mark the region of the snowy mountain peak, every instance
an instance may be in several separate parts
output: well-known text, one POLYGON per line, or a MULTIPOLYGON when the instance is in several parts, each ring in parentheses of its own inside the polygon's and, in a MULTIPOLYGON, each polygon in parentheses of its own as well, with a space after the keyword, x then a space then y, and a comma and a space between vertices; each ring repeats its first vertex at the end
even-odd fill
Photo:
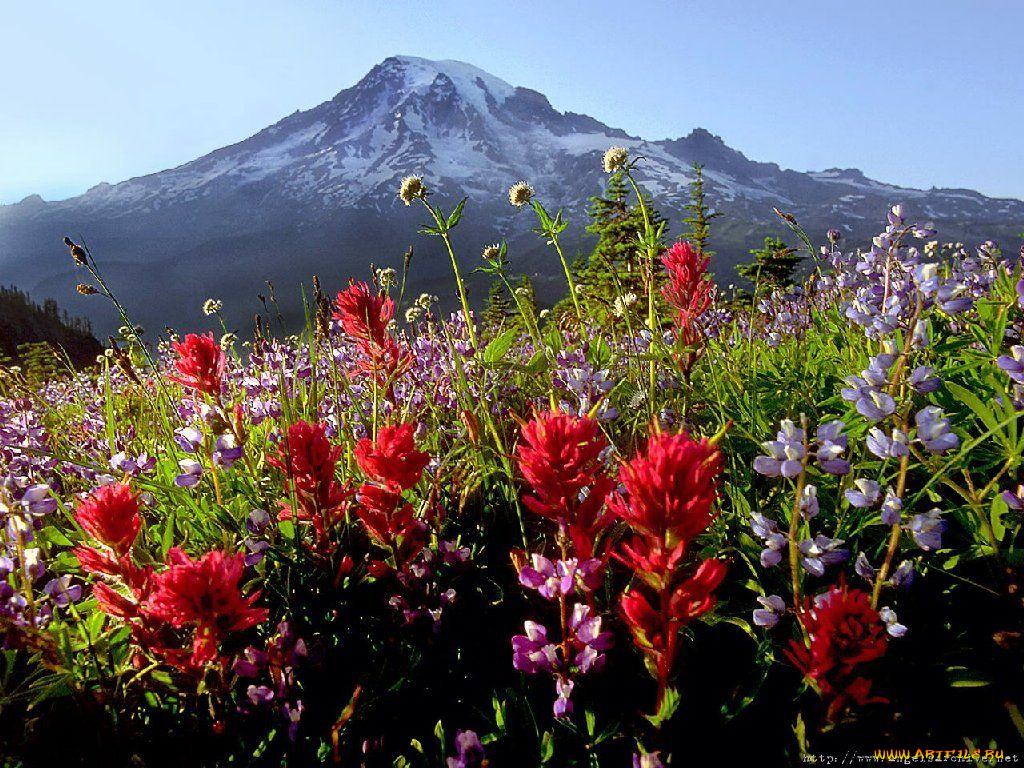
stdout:
MULTIPOLYGON (((368 261, 403 253, 414 229, 396 194, 402 176, 420 174, 443 208, 466 196, 473 210, 458 231, 470 250, 506 238, 522 269, 558 287, 557 271, 529 233, 529 216, 515 215, 506 198, 508 186, 523 178, 533 185, 545 205, 564 205, 572 228, 566 232, 566 247, 585 255, 589 246, 584 229, 589 198, 606 189, 601 157, 610 145, 624 146, 636 160, 634 175, 669 221, 672 235, 682 232, 694 161, 703 164, 707 200, 721 214, 712 234, 716 270, 728 269, 778 225, 773 206, 793 214, 812 233, 843 225, 850 243, 868 242, 891 204, 904 201, 911 216, 936 223, 944 237, 967 242, 980 232, 1013 248, 1024 209, 1022 201, 993 199, 967 190, 915 190, 874 181, 855 170, 834 168, 814 173, 785 170, 772 163, 752 161, 707 129, 679 130, 680 138, 652 141, 629 135, 590 116, 558 111, 541 92, 508 83, 466 63, 395 55, 375 66, 355 84, 313 109, 295 112, 253 136, 172 169, 114 184, 99 184, 79 197, 52 203, 36 197, 0 209, 0 274, 38 293, 53 296, 73 312, 86 314, 97 311, 75 294, 60 240, 66 234, 85 237, 107 261, 117 262, 119 279, 144 307, 143 325, 185 318, 199 285, 210 295, 254 294, 268 278, 285 285, 311 272, 361 275, 368 261)), ((448 278, 444 260, 424 258, 416 269, 421 285, 440 294, 448 278)))

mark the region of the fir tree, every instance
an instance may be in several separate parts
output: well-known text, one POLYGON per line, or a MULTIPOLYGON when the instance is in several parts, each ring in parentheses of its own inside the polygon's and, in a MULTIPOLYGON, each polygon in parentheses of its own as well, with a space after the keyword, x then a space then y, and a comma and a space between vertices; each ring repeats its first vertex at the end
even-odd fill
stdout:
POLYGON ((683 236, 701 253, 709 257, 715 253, 708 249, 707 245, 710 235, 710 226, 711 220, 723 215, 719 212, 711 212, 706 199, 703 176, 703 167, 700 163, 694 162, 692 167, 694 172, 694 181, 690 183, 690 203, 684 206, 691 214, 682 220, 689 226, 689 231, 683 236))
POLYGON ((737 273, 756 285, 769 285, 777 287, 786 287, 792 284, 793 275, 801 259, 796 250, 788 247, 780 238, 766 236, 763 247, 749 251, 755 257, 749 263, 737 265, 737 273))
POLYGON ((498 333, 509 317, 514 311, 515 305, 508 293, 501 279, 495 279, 491 284, 486 304, 482 316, 482 323, 484 328, 491 333, 498 333))
MULTIPOLYGON (((578 284, 583 286, 590 311, 601 322, 616 324, 614 307, 616 298, 629 294, 645 296, 644 255, 639 251, 638 240, 644 229, 644 217, 640 206, 630 199, 630 191, 620 172, 610 176, 604 195, 592 198, 588 214, 592 220, 586 231, 598 235, 598 241, 591 255, 578 271, 578 284)), ((652 225, 656 230, 666 221, 645 196, 644 201, 652 225)), ((636 302, 634 312, 639 312, 642 302, 636 302)))

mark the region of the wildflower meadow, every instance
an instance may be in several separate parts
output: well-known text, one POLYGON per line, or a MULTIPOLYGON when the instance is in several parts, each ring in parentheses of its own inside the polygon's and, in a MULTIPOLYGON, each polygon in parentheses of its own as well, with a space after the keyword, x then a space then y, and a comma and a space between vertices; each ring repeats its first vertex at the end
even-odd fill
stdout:
POLYGON ((309 292, 306 327, 287 337, 265 316, 247 339, 224 327, 216 298, 194 308, 209 332, 154 336, 138 328, 104 278, 103 255, 67 239, 84 294, 108 305, 123 327, 94 366, 39 375, 8 367, 0 379, 0 763, 10 766, 132 765, 567 766, 798 765, 816 756, 939 749, 983 765, 1019 752, 1024 738, 1024 636, 1021 449, 1024 445, 1024 255, 950 242, 894 202, 872 244, 847 244, 840 229, 808 234, 791 214, 775 211, 798 248, 768 250, 750 269, 747 291, 715 283, 707 214, 698 188, 689 233, 680 239, 632 178, 637 158, 612 147, 603 168, 634 202, 623 247, 630 269, 611 262, 600 285, 561 246, 567 218, 526 181, 510 186, 509 209, 532 223, 566 280, 564 300, 543 310, 519 281, 514 250, 502 241, 459 254, 452 235, 473 205, 432 194, 429 179, 404 178, 392 226, 440 241, 451 262, 454 313, 405 289, 418 264, 360 275, 320 275, 309 292), (494 282, 494 303, 469 293, 469 272, 494 282))

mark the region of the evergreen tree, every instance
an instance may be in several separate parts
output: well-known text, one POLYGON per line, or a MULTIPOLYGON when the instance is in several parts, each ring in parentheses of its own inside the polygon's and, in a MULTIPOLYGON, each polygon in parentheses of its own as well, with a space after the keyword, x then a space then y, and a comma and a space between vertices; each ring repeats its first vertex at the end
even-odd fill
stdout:
POLYGON ((492 333, 498 333, 509 317, 514 312, 515 306, 503 283, 500 279, 495 279, 491 284, 486 304, 482 316, 483 328, 492 333))
POLYGON ((689 231, 684 236, 699 252, 709 257, 715 253, 706 247, 710 236, 710 226, 711 220, 723 215, 719 212, 711 212, 706 199, 703 176, 703 167, 700 163, 694 162, 693 167, 695 178, 690 184, 690 203, 684 206, 686 210, 690 211, 690 215, 682 220, 689 226, 689 231))
MULTIPOLYGON (((645 228, 643 212, 638 204, 630 200, 630 191, 620 172, 610 175, 604 195, 591 198, 591 206, 588 212, 591 222, 587 228, 588 232, 598 235, 598 241, 593 252, 577 272, 577 282, 584 290, 589 312, 602 322, 616 325, 615 300, 621 296, 631 294, 642 298, 646 293, 644 274, 644 256, 638 248, 638 240, 645 228)), ((652 226, 657 230, 666 220, 652 205, 645 195, 644 200, 652 226)), ((646 304, 638 300, 631 311, 637 314, 646 304)))
POLYGON ((532 315, 536 320, 537 316, 536 295, 532 279, 527 275, 521 275, 514 288, 516 295, 515 300, 511 302, 508 317, 510 323, 524 331, 528 329, 527 322, 523 319, 521 308, 532 315))
POLYGON ((737 273, 757 285, 770 285, 776 287, 786 287, 792 284, 793 275, 801 259, 796 250, 788 247, 780 238, 766 236, 763 247, 749 251, 755 257, 749 263, 737 265, 737 273))

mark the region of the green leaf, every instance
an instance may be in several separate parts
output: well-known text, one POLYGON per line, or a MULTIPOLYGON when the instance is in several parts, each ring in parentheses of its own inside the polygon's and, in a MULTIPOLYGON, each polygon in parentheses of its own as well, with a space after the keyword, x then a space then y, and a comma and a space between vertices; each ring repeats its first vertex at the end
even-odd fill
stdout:
POLYGON ((540 756, 541 764, 547 763, 554 756, 554 739, 553 732, 547 731, 542 735, 540 756))
POLYGON ((464 208, 468 199, 469 198, 463 198, 448 218, 446 222, 446 229, 450 230, 456 226, 461 219, 464 208))
POLYGON ((487 364, 495 364, 503 360, 508 353, 514 342, 520 337, 520 332, 518 328, 514 327, 507 330, 491 341, 483 351, 483 361, 487 364))
POLYGON ((961 402, 968 406, 975 415, 982 421, 986 428, 1002 438, 1006 436, 1000 428, 1000 420, 992 410, 984 404, 978 396, 969 390, 953 382, 946 382, 946 386, 953 395, 961 402))
POLYGON ((668 686, 665 691, 665 695, 657 714, 644 716, 655 728, 659 728, 666 722, 671 719, 679 707, 681 700, 681 696, 678 690, 668 686))
POLYGON ((983 687, 991 684, 992 681, 984 676, 980 672, 961 666, 951 666, 946 669, 947 680, 950 687, 958 688, 971 687, 983 687))

